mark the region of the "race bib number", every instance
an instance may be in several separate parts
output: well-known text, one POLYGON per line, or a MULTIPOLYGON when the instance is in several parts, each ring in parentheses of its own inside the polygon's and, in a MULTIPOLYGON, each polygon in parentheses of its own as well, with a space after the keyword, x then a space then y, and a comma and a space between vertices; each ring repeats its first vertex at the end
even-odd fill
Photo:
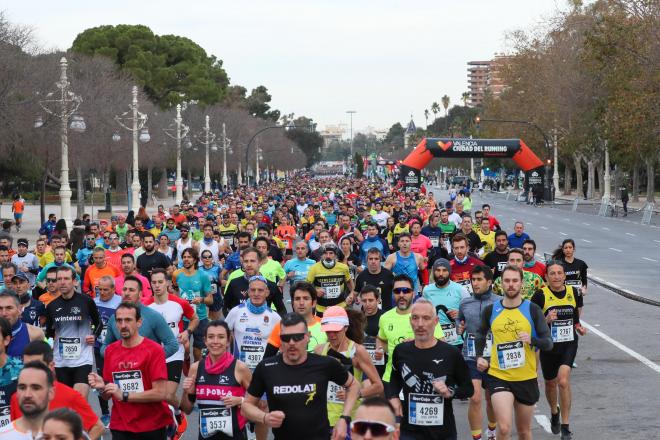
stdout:
POLYGON ((458 335, 456 327, 457 326, 453 323, 449 324, 442 324, 441 327, 443 331, 445 340, 446 343, 452 344, 458 341, 458 335))
POLYGON ((499 367, 501 370, 505 370, 522 367, 525 363, 525 353, 523 341, 516 341, 514 342, 498 344, 496 347, 499 367))
POLYGON ((212 408, 200 409, 200 420, 199 424, 202 437, 207 438, 214 436, 217 433, 221 433, 232 438, 233 434, 233 425, 231 409, 224 407, 216 407, 212 408))
POLYGON ((113 382, 118 385, 119 389, 123 392, 127 392, 138 393, 144 392, 144 387, 142 377, 142 372, 139 370, 129 370, 131 371, 112 372, 113 382))
POLYGON ((3 428, 7 426, 11 423, 10 410, 10 406, 9 405, 0 407, 0 428, 3 428))
POLYGON ((63 359, 72 360, 79 359, 82 351, 81 338, 72 338, 60 337, 59 340, 59 350, 60 354, 63 359))
POLYGON ((439 243, 439 237, 429 237, 430 240, 433 247, 436 248, 438 247, 439 243))
POLYGON ((104 340, 105 341, 107 333, 107 328, 108 327, 104 326, 102 331, 101 332, 99 339, 100 342, 101 340, 101 344, 104 340))
POLYGON ((241 359, 252 371, 263 358, 264 354, 264 348, 261 346, 254 346, 250 345, 246 346, 245 345, 240 347, 241 359))
POLYGON ((342 404, 344 403, 343 399, 338 398, 338 392, 344 389, 343 388, 343 387, 333 382, 328 382, 327 397, 327 401, 330 403, 338 403, 342 404))
POLYGON ((569 342, 574 340, 574 334, 573 319, 568 319, 566 320, 557 320, 553 321, 551 328, 551 334, 553 342, 557 343, 562 342, 569 342))
POLYGON ((330 286, 325 286, 323 287, 325 291, 325 298, 330 299, 335 299, 340 297, 341 293, 341 286, 339 285, 332 285, 330 286))
POLYGON ((364 341, 363 345, 369 354, 371 358, 373 365, 376 366, 385 365, 385 357, 383 351, 377 349, 377 345, 375 340, 371 341, 364 341), (376 359, 376 355, 377 351, 381 354, 380 360, 376 359))
POLYGON ((421 394, 411 393, 409 396, 408 421, 410 425, 427 426, 439 426, 443 425, 444 409, 444 400, 442 396, 433 394, 421 394))

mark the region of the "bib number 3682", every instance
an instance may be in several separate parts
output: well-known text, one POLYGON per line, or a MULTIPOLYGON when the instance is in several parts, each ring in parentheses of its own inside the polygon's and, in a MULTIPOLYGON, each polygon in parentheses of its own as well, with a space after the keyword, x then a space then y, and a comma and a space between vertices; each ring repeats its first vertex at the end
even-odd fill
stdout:
POLYGON ((131 371, 113 372, 112 374, 113 378, 113 382, 116 383, 122 392, 140 393, 145 391, 142 376, 142 372, 139 370, 129 370, 131 371))

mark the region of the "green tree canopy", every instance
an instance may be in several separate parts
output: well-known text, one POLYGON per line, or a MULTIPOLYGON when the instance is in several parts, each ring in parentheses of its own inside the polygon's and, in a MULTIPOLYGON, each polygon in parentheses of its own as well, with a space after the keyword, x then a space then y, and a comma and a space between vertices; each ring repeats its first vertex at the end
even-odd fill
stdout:
POLYGON ((208 105, 220 102, 224 99, 229 82, 228 76, 222 66, 222 61, 213 56, 209 56, 204 49, 188 38, 172 35, 157 36, 148 27, 141 25, 105 25, 85 30, 79 34, 73 42, 72 51, 85 54, 108 56, 120 66, 131 72, 142 84, 146 93, 152 101, 162 108, 167 108, 185 101, 197 101, 201 104, 208 105))
POLYGON ((396 148, 403 148, 404 144, 404 136, 405 130, 401 123, 397 122, 391 126, 383 142, 383 143, 387 145, 391 145, 396 148))

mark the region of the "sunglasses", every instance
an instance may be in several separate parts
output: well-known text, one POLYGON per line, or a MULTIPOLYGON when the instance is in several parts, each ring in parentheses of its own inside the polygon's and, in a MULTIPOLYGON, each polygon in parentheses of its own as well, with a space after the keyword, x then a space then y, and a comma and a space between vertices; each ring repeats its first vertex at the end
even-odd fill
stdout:
POLYGON ((306 334, 304 333, 294 333, 290 334, 280 334, 280 338, 281 342, 289 343, 294 342, 299 342, 303 340, 306 334))
POLYGON ((379 437, 386 436, 387 434, 395 432, 395 428, 388 424, 381 422, 377 421, 361 420, 356 420, 351 423, 351 432, 358 435, 363 436, 369 431, 373 437, 379 437))
POLYGON ((46 278, 46 281, 49 282, 57 282, 57 279, 55 278, 46 278))
POLYGON ((413 289, 406 287, 402 287, 400 288, 394 288, 393 291, 394 294, 407 294, 412 292, 413 290, 413 289))

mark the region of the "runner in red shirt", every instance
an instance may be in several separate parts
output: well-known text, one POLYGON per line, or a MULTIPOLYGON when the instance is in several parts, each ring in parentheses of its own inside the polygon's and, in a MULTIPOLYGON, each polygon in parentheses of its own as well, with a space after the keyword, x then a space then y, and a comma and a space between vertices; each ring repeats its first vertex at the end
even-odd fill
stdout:
POLYGON ((471 273, 474 267, 485 264, 481 260, 468 254, 469 244, 468 240, 465 235, 458 233, 452 238, 452 247, 454 256, 450 261, 451 270, 450 277, 451 281, 461 284, 466 292, 471 295, 472 294, 471 273))
MULTIPOLYGON (((412 251, 421 255, 426 258, 428 258, 428 251, 433 248, 433 244, 429 238, 421 234, 421 226, 419 222, 415 221, 410 225, 411 237, 412 242, 411 247, 412 251)), ((421 282, 424 287, 429 283, 429 273, 428 268, 424 268, 420 273, 421 282)))
MULTIPOLYGON (((82 419, 83 427, 88 433, 91 439, 96 440, 100 438, 103 434, 105 427, 87 401, 81 394, 72 388, 60 382, 54 381, 54 398, 50 402, 48 408, 50 412, 59 408, 69 408, 76 412, 82 419)), ((48 343, 42 340, 37 340, 29 343, 25 348, 23 356, 23 360, 25 364, 34 361, 42 362, 49 367, 51 371, 55 374, 55 366, 52 349, 48 343)), ((10 408, 10 417, 12 421, 24 416, 18 404, 17 394, 14 394, 11 399, 10 408)))
POLYGON ((528 239, 523 242, 523 254, 524 261, 523 270, 526 271, 532 272, 538 275, 546 282, 546 265, 541 262, 536 260, 535 256, 536 250, 536 245, 535 241, 531 239, 528 239))
POLYGON ((138 330, 141 323, 141 309, 133 303, 123 302, 118 307, 115 314, 115 323, 122 339, 109 345, 105 352, 103 377, 95 373, 89 373, 89 385, 102 394, 103 398, 113 400, 110 425, 113 440, 135 440, 137 434, 144 439, 166 439, 167 427, 175 422, 165 401, 167 392, 167 371, 165 361, 165 353, 161 345, 139 335, 138 330))

